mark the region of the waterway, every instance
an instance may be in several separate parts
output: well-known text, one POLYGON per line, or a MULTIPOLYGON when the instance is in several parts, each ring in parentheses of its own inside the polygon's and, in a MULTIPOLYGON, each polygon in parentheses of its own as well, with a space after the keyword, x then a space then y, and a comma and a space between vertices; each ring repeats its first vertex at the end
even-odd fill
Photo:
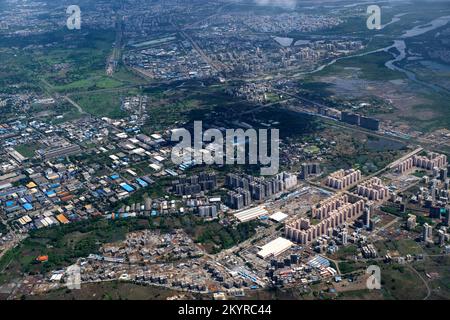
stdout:
MULTIPOLYGON (((362 53, 334 59, 327 63, 311 71, 303 72, 296 74, 296 76, 311 74, 317 73, 341 60, 364 56, 380 52, 387 52, 394 56, 392 60, 386 62, 385 65, 388 69, 404 73, 409 80, 424 86, 438 92, 443 92, 450 93, 450 91, 444 88, 418 80, 414 73, 398 66, 398 64, 406 58, 407 46, 405 40, 406 39, 418 36, 426 33, 446 25, 446 24, 450 22, 450 16, 443 16, 438 18, 437 18, 426 24, 415 27, 405 31, 393 44, 384 48, 362 53)), ((387 24, 384 27, 394 22, 399 21, 402 16, 407 13, 402 13, 393 17, 393 19, 387 24)))

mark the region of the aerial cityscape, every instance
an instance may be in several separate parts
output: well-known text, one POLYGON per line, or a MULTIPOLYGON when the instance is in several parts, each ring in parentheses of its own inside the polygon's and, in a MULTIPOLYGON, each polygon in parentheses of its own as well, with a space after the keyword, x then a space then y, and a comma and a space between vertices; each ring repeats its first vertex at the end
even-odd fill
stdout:
MULTIPOLYGON (((450 1, 430 0, 70 0, 4 0, 0 2, 0 300, 226 300, 230 301, 321 300, 450 300, 450 173, 450 1)), ((270 304, 242 310, 251 314, 271 314, 270 304)))

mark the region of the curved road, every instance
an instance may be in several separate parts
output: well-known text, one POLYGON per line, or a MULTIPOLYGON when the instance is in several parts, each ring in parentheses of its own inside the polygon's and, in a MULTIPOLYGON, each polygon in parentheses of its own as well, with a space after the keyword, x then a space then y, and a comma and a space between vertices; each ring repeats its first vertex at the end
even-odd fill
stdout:
POLYGON ((407 266, 422 280, 427 289, 427 294, 423 299, 423 300, 427 300, 430 296, 431 294, 431 290, 427 281, 423 277, 413 266, 409 265, 407 266))

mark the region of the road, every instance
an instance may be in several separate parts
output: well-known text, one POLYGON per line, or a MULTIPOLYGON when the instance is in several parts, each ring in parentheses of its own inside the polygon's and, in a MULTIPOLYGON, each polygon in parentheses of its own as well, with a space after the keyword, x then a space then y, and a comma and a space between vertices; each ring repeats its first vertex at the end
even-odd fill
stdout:
MULTIPOLYGON (((390 135, 383 132, 376 132, 352 125, 340 122, 336 119, 323 115, 317 113, 304 110, 299 110, 295 108, 290 108, 290 110, 300 112, 314 116, 322 118, 330 125, 333 126, 362 133, 381 138, 399 142, 406 144, 414 144, 418 147, 425 146, 429 150, 441 153, 448 153, 448 147, 448 145, 442 145, 442 143, 438 141, 431 141, 427 139, 413 138, 412 137, 407 139, 397 136, 390 135), (447 150, 444 150, 443 147, 447 149, 447 150)), ((325 105, 297 95, 282 90, 278 90, 274 89, 274 91, 294 98, 303 102, 326 108, 331 108, 325 105)))
POLYGON ((431 294, 431 290, 429 285, 427 281, 423 277, 413 266, 409 265, 408 264, 408 268, 416 274, 422 281, 423 282, 427 289, 427 294, 423 299, 423 300, 427 300, 430 296, 431 294))
POLYGON ((399 221, 400 219, 401 218, 397 217, 396 218, 382 227, 373 231, 369 236, 371 239, 371 237, 375 237, 378 233, 387 229, 399 221))
POLYGON ((115 71, 118 64, 121 56, 122 46, 122 17, 117 14, 116 15, 116 23, 115 27, 116 31, 116 36, 113 50, 110 56, 108 57, 106 65, 106 72, 108 76, 112 76, 115 71))
POLYGON ((65 100, 71 104, 77 109, 80 114, 87 114, 82 108, 82 107, 75 102, 70 98, 67 96, 63 96, 64 100, 65 100))
POLYGON ((219 67, 213 60, 208 57, 200 47, 185 31, 180 29, 178 26, 173 23, 171 24, 175 27, 173 28, 179 29, 180 34, 187 40, 190 42, 193 47, 197 52, 204 60, 206 62, 214 69, 219 73, 223 72, 222 71, 222 67, 219 67))

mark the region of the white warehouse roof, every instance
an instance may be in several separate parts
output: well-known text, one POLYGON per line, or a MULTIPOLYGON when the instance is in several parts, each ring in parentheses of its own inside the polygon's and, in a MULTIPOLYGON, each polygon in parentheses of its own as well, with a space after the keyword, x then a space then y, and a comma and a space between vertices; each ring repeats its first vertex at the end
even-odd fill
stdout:
POLYGON ((260 257, 264 259, 267 257, 272 256, 276 257, 278 255, 289 249, 290 247, 294 245, 290 240, 280 237, 263 246, 259 252, 256 254, 260 257))
POLYGON ((288 215, 280 211, 279 211, 275 213, 269 217, 272 220, 277 221, 275 222, 280 222, 284 220, 288 217, 288 215))
POLYGON ((235 215, 233 216, 241 222, 245 222, 256 219, 260 217, 268 214, 268 211, 262 207, 257 207, 249 209, 233 214, 235 215))

